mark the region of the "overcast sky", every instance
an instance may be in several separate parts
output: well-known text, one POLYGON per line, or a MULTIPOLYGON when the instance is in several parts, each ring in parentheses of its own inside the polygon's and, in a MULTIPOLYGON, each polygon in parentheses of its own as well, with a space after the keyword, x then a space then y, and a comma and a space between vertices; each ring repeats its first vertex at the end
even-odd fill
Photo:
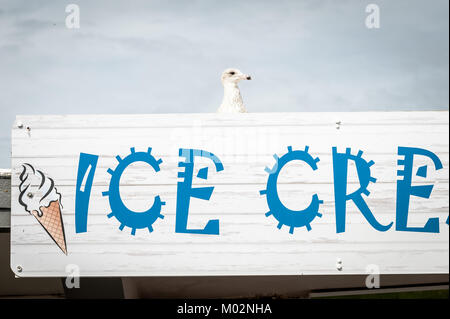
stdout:
POLYGON ((223 97, 219 74, 227 67, 235 67, 253 76, 253 81, 242 83, 241 90, 247 109, 251 112, 296 111, 435 110, 448 110, 449 104, 449 0, 401 0, 389 1, 333 0, 251 1, 247 0, 149 1, 34 1, 0 0, 0 168, 10 166, 10 129, 16 114, 125 113, 215 112, 223 97), (65 25, 65 6, 71 3, 79 4, 81 29, 68 29, 65 25), (381 29, 369 29, 365 27, 366 7, 370 2, 380 6, 381 29))

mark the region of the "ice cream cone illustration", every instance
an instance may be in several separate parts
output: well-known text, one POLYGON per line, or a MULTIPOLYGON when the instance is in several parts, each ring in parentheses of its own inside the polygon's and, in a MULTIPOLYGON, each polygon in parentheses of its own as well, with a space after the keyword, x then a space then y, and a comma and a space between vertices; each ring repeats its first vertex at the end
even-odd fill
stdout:
POLYGON ((67 256, 67 248, 64 229, 64 225, 61 210, 61 195, 58 193, 53 180, 45 175, 40 171, 35 169, 29 164, 24 164, 22 172, 20 176, 21 183, 19 187, 20 191, 19 202, 25 209, 28 212, 36 218, 36 219, 62 251, 67 256))
POLYGON ((67 254, 65 236, 59 200, 49 203, 51 204, 47 207, 42 206, 39 210, 43 213, 39 217, 39 212, 35 210, 32 213, 38 221, 44 228, 50 236, 65 254, 67 254))

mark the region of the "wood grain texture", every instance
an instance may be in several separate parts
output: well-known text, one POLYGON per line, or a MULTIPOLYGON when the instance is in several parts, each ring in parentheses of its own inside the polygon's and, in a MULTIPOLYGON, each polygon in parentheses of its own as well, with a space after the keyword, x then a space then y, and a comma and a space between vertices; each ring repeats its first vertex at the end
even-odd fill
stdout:
POLYGON ((0 231, 6 230, 10 230, 10 218, 11 196, 11 176, 10 171, 0 169, 0 231))
MULTIPOLYGON (((67 264, 79 265, 82 276, 186 276, 227 275, 365 274, 367 265, 376 264, 384 274, 433 273, 448 273, 449 265, 448 226, 445 222, 449 213, 448 195, 449 131, 448 112, 367 112, 361 113, 182 114, 124 115, 18 116, 17 120, 30 127, 30 131, 12 127, 12 192, 11 267, 18 276, 66 276, 65 268, 67 264), (428 149, 438 155, 445 168, 436 172, 430 171, 426 179, 412 181, 416 183, 436 185, 429 200, 411 198, 409 225, 420 227, 431 217, 440 218, 440 234, 398 232, 392 229, 384 233, 374 230, 351 202, 347 208, 347 232, 336 234, 332 160, 332 146, 343 152, 349 146, 355 154, 360 150, 364 151, 364 158, 375 162, 371 172, 378 182, 369 186, 371 194, 366 201, 379 221, 386 224, 395 220, 398 145, 428 149), (209 166, 208 180, 194 179, 195 186, 216 186, 210 201, 191 199, 189 227, 203 228, 209 219, 220 219, 220 236, 175 234, 176 191, 179 147, 203 149, 216 154, 224 165, 225 171, 216 173, 211 162, 199 160, 199 167, 209 166), (309 144, 311 154, 321 158, 316 172, 298 162, 287 166, 280 176, 278 187, 280 197, 289 208, 300 209, 308 205, 312 195, 317 193, 324 202, 320 210, 323 216, 312 221, 312 231, 297 228, 292 236, 286 227, 278 231, 274 217, 264 217, 268 209, 265 196, 259 196, 259 190, 264 189, 267 181, 265 167, 274 165, 273 154, 284 155, 289 145, 298 150, 309 144), (17 202, 20 171, 22 163, 30 163, 54 179, 62 198, 64 220, 69 255, 63 255, 35 219, 17 202), (117 165, 115 155, 128 156, 131 146, 142 152, 151 146, 154 157, 163 159, 161 171, 155 174, 148 166, 136 163, 128 168, 121 179, 121 198, 131 209, 143 211, 151 206, 155 195, 159 195, 166 203, 162 212, 166 217, 153 225, 154 233, 139 229, 135 236, 131 236, 129 227, 120 232, 117 220, 105 217, 110 211, 108 199, 100 194, 108 188, 110 177, 106 170, 117 165), (100 156, 92 190, 87 233, 75 234, 75 189, 79 152, 96 154, 100 156), (340 272, 336 267, 337 258, 343 260, 343 268, 340 272), (17 266, 22 266, 23 272, 17 273, 17 266), (342 122, 338 130, 335 122, 342 122)), ((349 191, 358 187, 357 171, 350 166, 349 191)), ((418 157, 414 167, 430 164, 429 160, 418 157)))
POLYGON ((6 178, 7 177, 4 178, 0 177, 0 209, 4 209, 12 207, 11 206, 11 181, 10 177, 6 178))

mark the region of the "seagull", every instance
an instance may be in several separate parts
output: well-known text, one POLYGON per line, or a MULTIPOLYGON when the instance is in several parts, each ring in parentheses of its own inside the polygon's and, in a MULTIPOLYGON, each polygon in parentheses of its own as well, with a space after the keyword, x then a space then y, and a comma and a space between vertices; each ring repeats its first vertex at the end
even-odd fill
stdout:
POLYGON ((219 113, 247 113, 247 110, 245 109, 238 85, 237 85, 239 81, 244 80, 251 80, 250 76, 242 73, 240 70, 234 68, 230 68, 225 70, 222 74, 221 79, 224 89, 224 96, 221 105, 217 111, 219 113))

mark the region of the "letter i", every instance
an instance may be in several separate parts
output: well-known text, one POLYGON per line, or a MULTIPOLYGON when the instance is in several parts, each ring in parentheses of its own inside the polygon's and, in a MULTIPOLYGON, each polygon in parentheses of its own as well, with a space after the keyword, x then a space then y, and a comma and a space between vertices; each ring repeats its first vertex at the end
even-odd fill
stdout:
POLYGON ((98 160, 98 156, 84 153, 80 153, 79 163, 77 177, 76 193, 75 206, 75 223, 76 233, 82 233, 87 232, 87 219, 88 215, 89 203, 94 176, 98 160))

